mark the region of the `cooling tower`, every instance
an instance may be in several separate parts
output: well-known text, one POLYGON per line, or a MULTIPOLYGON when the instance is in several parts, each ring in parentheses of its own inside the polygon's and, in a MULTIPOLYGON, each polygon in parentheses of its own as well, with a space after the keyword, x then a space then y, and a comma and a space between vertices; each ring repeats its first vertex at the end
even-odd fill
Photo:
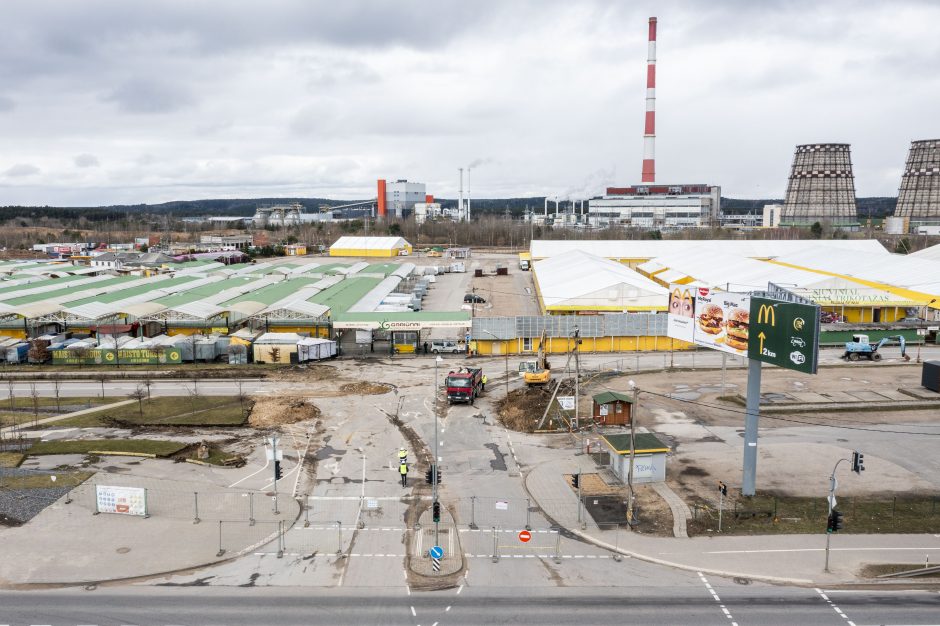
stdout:
POLYGON ((818 222, 841 228, 856 229, 858 225, 855 191, 849 144, 833 144, 800 145, 796 147, 781 218, 781 225, 807 227, 818 222))
POLYGON ((903 175, 901 180, 895 217, 909 218, 912 222, 923 221, 940 221, 940 140, 928 140, 912 141, 903 175))

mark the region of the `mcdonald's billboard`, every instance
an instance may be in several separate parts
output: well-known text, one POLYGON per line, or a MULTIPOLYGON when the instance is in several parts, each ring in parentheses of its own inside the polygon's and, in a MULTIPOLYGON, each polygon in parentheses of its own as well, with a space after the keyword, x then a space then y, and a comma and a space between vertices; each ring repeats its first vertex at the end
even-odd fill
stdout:
POLYGON ((751 297, 750 302, 750 339, 747 355, 749 359, 754 359, 788 369, 810 374, 816 374, 818 363, 819 324, 819 307, 815 305, 800 304, 760 297, 751 297))

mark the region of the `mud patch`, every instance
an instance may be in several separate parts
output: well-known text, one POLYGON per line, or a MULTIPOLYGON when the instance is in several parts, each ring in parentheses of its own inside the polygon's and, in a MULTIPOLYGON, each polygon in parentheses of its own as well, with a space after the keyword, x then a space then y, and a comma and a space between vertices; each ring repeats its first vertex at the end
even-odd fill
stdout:
POLYGON ((378 383, 363 381, 344 384, 339 388, 341 392, 354 395, 382 395, 393 391, 393 386, 383 383, 378 383))
POLYGON ((256 428, 267 428, 304 421, 318 419, 322 413, 318 407, 304 398, 293 396, 281 396, 277 397, 256 397, 248 420, 249 426, 256 428))
MULTIPOLYGON (((501 424, 511 430, 522 432, 533 432, 536 428, 551 400, 552 394, 552 388, 547 385, 536 387, 526 387, 511 391, 508 397, 504 397, 495 403, 498 418, 501 424)), ((564 384, 559 391, 559 395, 569 395, 564 384)), ((557 427, 558 423, 550 423, 545 427, 550 429, 557 427)), ((552 419, 551 413, 548 419, 552 419)))
POLYGON ((494 443, 489 443, 484 446, 492 451, 495 457, 495 459, 489 462, 492 470, 496 471, 507 471, 506 454, 500 451, 498 445, 494 443))

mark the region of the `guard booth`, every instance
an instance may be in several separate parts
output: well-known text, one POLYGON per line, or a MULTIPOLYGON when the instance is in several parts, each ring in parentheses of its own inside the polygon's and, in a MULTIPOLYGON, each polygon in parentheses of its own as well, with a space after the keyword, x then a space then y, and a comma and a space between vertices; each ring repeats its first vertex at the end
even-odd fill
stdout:
POLYGON ((632 410, 633 400, 631 396, 625 394, 614 392, 604 392, 593 396, 593 416, 595 423, 605 425, 628 425, 632 418, 632 410))
MULTIPOLYGON (((657 482, 664 482, 666 477, 666 461, 669 447, 662 443, 655 435, 648 433, 637 433, 634 438, 634 465, 633 482, 637 484, 657 482)), ((603 435, 602 438, 609 452, 610 466, 611 471, 624 483, 628 480, 630 461, 630 434, 617 434, 615 435, 603 435)))
POLYGON ((415 354, 417 351, 417 347, 419 339, 419 331, 409 331, 392 331, 391 338, 392 350, 394 354, 415 354))

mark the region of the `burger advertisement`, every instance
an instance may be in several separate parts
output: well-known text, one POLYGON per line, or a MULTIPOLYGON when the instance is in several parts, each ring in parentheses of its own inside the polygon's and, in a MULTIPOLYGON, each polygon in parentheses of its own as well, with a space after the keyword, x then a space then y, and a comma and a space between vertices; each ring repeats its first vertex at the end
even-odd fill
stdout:
POLYGON ((747 356, 750 320, 749 316, 750 298, 749 294, 716 291, 709 288, 672 284, 670 288, 667 329, 668 336, 680 340, 738 355, 747 356))
POLYGON ((693 343, 734 354, 747 355, 749 336, 750 298, 749 294, 716 291, 700 286, 695 292, 695 302, 696 322, 693 343))

